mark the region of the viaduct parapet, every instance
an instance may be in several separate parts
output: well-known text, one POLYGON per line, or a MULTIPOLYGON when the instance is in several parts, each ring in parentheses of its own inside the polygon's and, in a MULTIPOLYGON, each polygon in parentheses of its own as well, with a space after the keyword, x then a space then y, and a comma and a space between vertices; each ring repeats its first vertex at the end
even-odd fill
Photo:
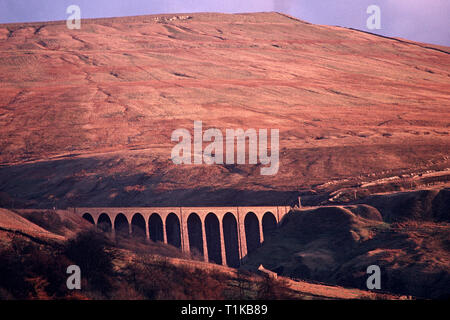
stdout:
POLYGON ((253 206, 251 207, 102 207, 95 207, 73 208, 74 212, 90 222, 103 231, 111 232, 117 235, 139 237, 149 240, 160 241, 180 248, 185 252, 196 252, 203 256, 205 261, 235 267, 239 266, 240 262, 250 253, 256 249, 276 228, 281 219, 289 212, 290 206, 253 206))

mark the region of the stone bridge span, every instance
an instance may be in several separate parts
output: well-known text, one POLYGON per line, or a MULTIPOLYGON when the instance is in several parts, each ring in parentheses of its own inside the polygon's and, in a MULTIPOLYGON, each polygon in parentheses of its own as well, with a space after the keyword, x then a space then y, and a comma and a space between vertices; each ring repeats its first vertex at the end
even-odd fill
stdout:
POLYGON ((253 206, 251 207, 107 207, 101 208, 95 207, 73 208, 74 212, 104 231, 113 233, 117 235, 139 237, 144 239, 163 242, 179 248, 186 252, 191 252, 195 251, 203 256, 204 260, 233 267, 238 267, 242 259, 257 248, 275 229, 280 220, 289 212, 290 206, 253 206))

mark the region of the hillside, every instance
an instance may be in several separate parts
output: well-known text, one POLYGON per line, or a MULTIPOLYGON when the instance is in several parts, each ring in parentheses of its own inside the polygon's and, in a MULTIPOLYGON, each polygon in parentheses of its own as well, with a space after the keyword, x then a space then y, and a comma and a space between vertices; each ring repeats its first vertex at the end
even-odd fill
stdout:
POLYGON ((172 246, 133 238, 113 237, 91 234, 91 224, 70 211, 32 209, 12 211, 4 209, 0 210, 0 265, 9 276, 0 281, 0 298, 9 299, 24 297, 31 298, 49 297, 100 299, 203 299, 213 297, 217 299, 253 299, 257 298, 278 299, 403 299, 410 297, 432 299, 448 298, 450 281, 450 230, 449 189, 430 190, 372 195, 357 203, 339 206, 312 207, 293 210, 284 217, 276 231, 254 252, 247 256, 238 269, 203 262, 201 257, 184 253, 172 246), (63 285, 63 279, 56 276, 59 269, 72 262, 89 264, 83 268, 96 275, 95 259, 90 247, 103 243, 114 267, 101 286, 91 278, 84 284, 88 287, 81 295, 69 296, 63 285), (382 272, 382 291, 366 291, 366 267, 373 264, 379 265, 382 272), (277 280, 267 279, 256 271, 260 265, 279 274, 277 280), (77 245, 76 255, 65 250, 74 240, 77 245), (49 269, 41 269, 45 265, 54 265, 49 269), (157 278, 171 279, 161 283, 157 278), (17 279, 12 283, 7 279, 17 279))
POLYGON ((372 292, 350 288, 292 280, 288 278, 271 279, 257 273, 241 271, 223 266, 198 261, 173 247, 159 243, 143 242, 137 239, 110 237, 93 231, 87 222, 64 211, 27 211, 19 213, 1 209, 0 222, 0 300, 25 299, 112 299, 129 300, 154 299, 158 300, 185 299, 299 299, 304 300, 327 299, 406 299, 407 297, 372 292), (78 264, 83 270, 82 290, 73 292, 66 289, 66 269, 69 264, 78 264), (50 226, 51 231, 38 226, 45 225, 50 216, 53 221, 72 222, 69 228, 67 223, 58 224, 54 223, 50 226), (71 236, 60 236, 68 230, 72 231, 71 236), (26 215, 29 220, 20 216, 26 215))
POLYGON ((299 192, 333 192, 342 186, 357 185, 388 177, 429 172, 447 172, 443 179, 432 182, 448 185, 450 97, 450 49, 399 39, 387 38, 345 28, 315 25, 279 13, 229 14, 198 13, 83 20, 81 30, 68 30, 63 22, 0 25, 0 205, 5 207, 102 206, 270 204, 291 202, 299 192), (172 131, 179 128, 192 129, 194 120, 202 121, 205 128, 280 129, 280 169, 275 176, 260 176, 260 165, 194 165, 176 166, 170 160, 172 131), (325 187, 332 180, 333 188, 325 187))

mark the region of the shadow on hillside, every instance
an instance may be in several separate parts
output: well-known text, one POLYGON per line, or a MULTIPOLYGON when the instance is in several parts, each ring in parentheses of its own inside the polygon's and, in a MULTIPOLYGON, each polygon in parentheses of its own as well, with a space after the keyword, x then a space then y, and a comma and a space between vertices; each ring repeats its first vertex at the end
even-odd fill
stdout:
POLYGON ((92 206, 227 206, 264 205, 290 205, 297 199, 298 191, 254 190, 222 189, 207 187, 189 189, 157 190, 164 173, 152 174, 141 173, 135 174, 128 174, 124 171, 112 174, 100 173, 101 169, 106 172, 119 166, 121 162, 109 159, 82 158, 78 159, 68 159, 10 166, 4 166, 0 168, 0 206, 8 208, 58 208, 92 206))

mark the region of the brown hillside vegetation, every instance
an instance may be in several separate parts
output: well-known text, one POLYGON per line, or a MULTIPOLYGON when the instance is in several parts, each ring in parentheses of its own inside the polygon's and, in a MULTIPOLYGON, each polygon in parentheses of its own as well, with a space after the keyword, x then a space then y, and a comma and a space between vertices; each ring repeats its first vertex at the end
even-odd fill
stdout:
POLYGON ((197 13, 182 15, 165 15, 83 20, 81 30, 68 30, 63 22, 0 25, 0 206, 20 207, 153 205, 188 205, 273 203, 287 201, 299 190, 313 189, 330 181, 365 182, 388 176, 449 168, 449 119, 450 49, 398 39, 386 38, 345 28, 314 25, 276 13, 230 14, 197 13), (193 120, 202 120, 205 128, 255 128, 280 129, 280 169, 276 176, 260 176, 260 165, 194 165, 176 166, 170 160, 172 130, 181 128, 192 130, 193 120))
POLYGON ((449 243, 450 119, 450 48, 385 37, 345 28, 315 25, 277 13, 228 14, 200 13, 83 20, 81 30, 68 30, 65 21, 0 25, 0 208, 0 227, 0 299, 58 298, 91 299, 273 299, 395 299, 394 294, 428 298, 449 298, 450 281, 449 243), (317 206, 290 211, 272 237, 266 237, 262 246, 246 257, 245 265, 237 270, 205 263, 168 245, 127 238, 114 238, 92 231, 88 222, 63 209, 69 207, 292 205, 300 193, 303 205, 317 206), (261 165, 175 165, 171 160, 171 133, 184 127, 193 133, 193 121, 203 121, 203 129, 280 129, 280 167, 276 176, 260 175, 261 165), (70 295, 65 287, 65 267, 76 262, 88 271, 81 294, 70 295), (380 265, 382 272, 382 292, 366 292, 366 267, 372 264, 380 265), (275 280, 253 272, 261 265, 283 276, 275 280))

